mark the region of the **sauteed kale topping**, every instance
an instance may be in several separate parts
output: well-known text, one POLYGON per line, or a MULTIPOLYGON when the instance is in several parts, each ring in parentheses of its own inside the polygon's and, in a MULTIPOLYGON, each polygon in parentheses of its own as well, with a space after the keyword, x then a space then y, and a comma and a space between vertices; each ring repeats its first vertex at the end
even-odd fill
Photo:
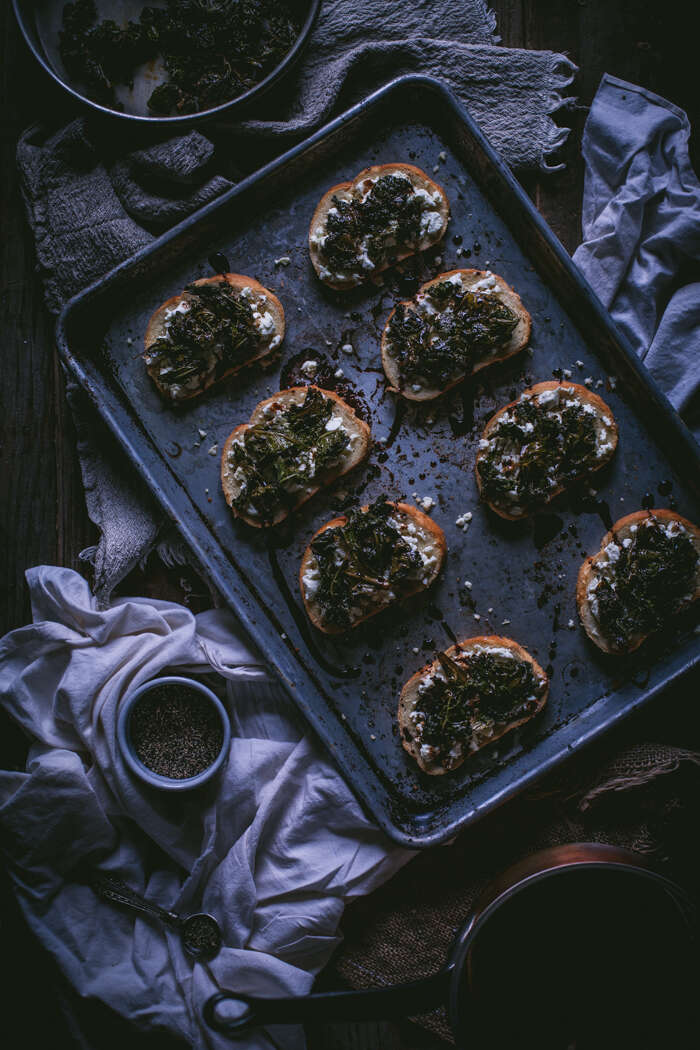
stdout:
POLYGON ((109 19, 98 21, 94 0, 77 0, 64 6, 60 46, 61 56, 69 74, 85 84, 92 98, 113 108, 123 108, 116 98, 114 88, 121 83, 132 87, 136 67, 161 55, 168 79, 151 93, 147 106, 158 115, 199 112, 239 96, 263 79, 291 48, 301 28, 294 4, 286 0, 168 0, 166 8, 144 7, 138 21, 130 21, 124 27, 109 19))
POLYGON ((147 350, 147 359, 159 368, 160 378, 172 386, 185 387, 198 377, 218 371, 222 373, 248 358, 253 352, 260 335, 255 323, 253 300, 225 282, 214 282, 207 284, 191 284, 186 287, 186 309, 175 310, 166 318, 166 330, 147 350))
POLYGON ((595 422, 596 415, 572 397, 566 404, 566 388, 562 387, 554 399, 541 404, 537 397, 524 397, 504 414, 489 435, 488 445, 479 460, 479 470, 484 498, 496 504, 526 507, 543 501, 555 490, 579 476, 596 463, 605 441, 599 445, 595 422))
POLYGON ((403 386, 407 384, 440 388, 461 375, 470 373, 476 359, 497 350, 508 342, 518 322, 517 315, 494 294, 466 290, 456 281, 446 280, 431 287, 418 299, 418 309, 410 309, 401 304, 396 307, 388 329, 389 351, 398 362, 403 386))
POLYGON ((343 199, 336 196, 331 200, 333 205, 326 219, 326 235, 320 250, 321 259, 331 271, 340 274, 350 274, 373 269, 399 251, 401 246, 416 244, 421 234, 421 221, 426 201, 415 193, 410 179, 405 176, 389 174, 376 179, 366 196, 343 199))
POLYGON ((265 520, 270 521, 279 510, 295 502, 295 494, 312 482, 318 474, 334 464, 350 447, 350 438, 342 426, 332 430, 325 429, 333 413, 333 400, 323 395, 317 388, 310 387, 302 403, 290 405, 244 430, 242 442, 232 444, 229 457, 229 471, 241 471, 237 477, 242 487, 233 505, 250 514, 250 507, 265 520))
POLYGON ((353 609, 362 607, 367 600, 376 600, 377 591, 384 592, 388 598, 395 596, 412 583, 424 567, 420 553, 404 539, 392 520, 395 510, 382 495, 363 513, 359 508, 351 513, 345 525, 327 529, 312 541, 311 548, 319 567, 320 582, 313 601, 320 607, 323 621, 329 625, 347 628, 355 617, 352 613, 353 609))
POLYGON ((615 542, 612 562, 609 557, 603 571, 596 573, 597 585, 592 593, 597 604, 594 610, 603 631, 617 648, 624 648, 635 635, 651 633, 661 627, 694 592, 698 554, 689 533, 651 518, 639 525, 628 546, 615 542))
POLYGON ((421 744, 436 749, 433 758, 446 757, 456 744, 468 745, 472 737, 490 733, 495 728, 523 717, 532 711, 544 687, 543 682, 536 677, 530 663, 513 654, 485 649, 468 651, 459 662, 443 653, 437 654, 441 673, 431 681, 420 697, 419 728, 421 744))

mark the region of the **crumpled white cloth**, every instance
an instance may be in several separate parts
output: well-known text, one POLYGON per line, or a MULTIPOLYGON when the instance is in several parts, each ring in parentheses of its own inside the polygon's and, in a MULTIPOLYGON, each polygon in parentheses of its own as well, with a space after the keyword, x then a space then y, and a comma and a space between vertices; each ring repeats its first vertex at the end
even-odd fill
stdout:
POLYGON ((68 569, 41 566, 27 572, 34 622, 0 640, 0 700, 33 740, 25 773, 0 771, 0 830, 9 872, 28 923, 81 995, 97 997, 142 1027, 163 1026, 197 1047, 232 1047, 303 1046, 303 1034, 295 1027, 256 1033, 235 1044, 212 1034, 201 1020, 202 1003, 220 987, 261 995, 304 994, 338 942, 337 927, 346 901, 379 885, 412 855, 392 845, 371 822, 309 734, 304 735, 282 691, 238 639, 235 617, 216 609, 196 616, 177 603, 123 598, 101 612, 83 577, 68 569), (119 703, 130 689, 168 669, 196 672, 216 671, 226 679, 233 735, 228 765, 218 783, 203 795, 172 796, 147 789, 128 772, 118 749, 115 726, 119 703), (97 899, 89 887, 71 882, 71 871, 80 861, 96 862, 163 906, 184 912, 204 909, 218 917, 226 946, 210 964, 193 964, 182 952, 177 934, 97 899))
POLYGON ((660 387, 700 441, 700 184, 687 155, 690 126, 686 113, 665 99, 634 85, 605 74, 601 81, 585 126, 582 147, 586 167, 582 219, 583 242, 574 254, 574 259, 660 387))

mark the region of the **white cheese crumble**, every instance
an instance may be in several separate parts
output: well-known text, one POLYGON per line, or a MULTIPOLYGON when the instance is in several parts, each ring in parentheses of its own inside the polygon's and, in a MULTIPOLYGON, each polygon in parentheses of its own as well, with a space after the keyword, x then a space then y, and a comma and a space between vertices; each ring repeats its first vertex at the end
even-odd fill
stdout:
POLYGON ((269 335, 275 330, 275 323, 272 315, 268 310, 261 314, 259 311, 254 311, 253 316, 256 326, 262 335, 269 335))
POLYGON ((501 287, 498 283, 495 276, 488 271, 487 270, 485 276, 473 284, 471 286, 471 290, 490 294, 502 291, 501 287))
POLYGON ((168 307, 165 311, 165 318, 166 322, 173 316, 177 314, 183 314, 189 312, 190 306, 186 300, 182 300, 174 307, 168 307))
POLYGON ((312 358, 308 360, 304 361, 300 367, 300 371, 307 377, 312 378, 316 375, 318 368, 318 362, 312 358))
POLYGON ((315 558, 311 558, 308 566, 302 576, 302 585, 304 589, 304 595, 307 600, 312 600, 315 596, 320 585, 320 569, 315 558))
POLYGON ((289 255, 284 255, 274 260, 274 264, 276 267, 281 266, 285 267, 291 264, 291 259, 289 255))
POLYGON ((442 229, 443 221, 440 211, 425 211, 421 217, 420 230, 420 237, 432 237, 442 229))

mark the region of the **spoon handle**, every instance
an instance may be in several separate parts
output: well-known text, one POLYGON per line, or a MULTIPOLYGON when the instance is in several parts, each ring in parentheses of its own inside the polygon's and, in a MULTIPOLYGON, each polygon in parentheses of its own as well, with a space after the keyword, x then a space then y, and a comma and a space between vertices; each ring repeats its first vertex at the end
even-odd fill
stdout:
POLYGON ((104 899, 157 919, 171 926, 180 927, 181 919, 176 913, 169 911, 150 901, 116 877, 103 873, 98 873, 91 881, 92 888, 104 899))

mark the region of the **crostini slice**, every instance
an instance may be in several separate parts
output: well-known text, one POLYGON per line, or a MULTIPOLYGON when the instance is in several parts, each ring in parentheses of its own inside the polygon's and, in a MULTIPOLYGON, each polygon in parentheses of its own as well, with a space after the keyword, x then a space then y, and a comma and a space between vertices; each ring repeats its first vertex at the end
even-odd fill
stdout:
POLYGON ((460 269, 445 272, 423 284, 414 297, 398 304, 391 313, 384 328, 381 345, 382 364, 391 389, 409 400, 422 401, 437 398, 469 376, 492 364, 517 354, 527 346, 531 330, 531 318, 518 295, 502 277, 489 271, 470 269, 460 269))
POLYGON ((620 654, 634 651, 652 634, 661 629, 669 619, 700 597, 700 528, 669 509, 656 509, 652 511, 637 511, 618 520, 604 537, 598 552, 584 561, 578 573, 576 597, 581 622, 590 639, 604 652, 620 654))
POLYGON ((170 401, 177 402, 196 397, 214 383, 273 353, 283 340, 285 331, 284 310, 277 296, 250 276, 227 273, 195 280, 182 291, 165 302, 154 312, 147 326, 143 357, 149 375, 162 395, 170 401))
POLYGON ((404 686, 399 699, 398 720, 402 746, 428 775, 442 775, 457 768, 472 754, 529 721, 542 710, 547 700, 549 685, 548 677, 536 660, 516 641, 503 636, 475 636, 453 646, 411 677, 404 686))
POLYGON ((431 586, 442 569, 448 548, 442 529, 425 514, 413 506, 380 498, 372 504, 361 507, 348 515, 334 518, 317 531, 303 555, 299 573, 300 589, 309 620, 321 631, 330 634, 342 633, 380 612, 387 607, 431 586))
POLYGON ((330 287, 339 290, 352 288, 404 258, 433 246, 444 236, 449 220, 449 202, 443 189, 421 169, 411 164, 392 163, 372 166, 362 171, 351 181, 339 183, 324 194, 315 210, 309 229, 309 250, 312 263, 319 278, 330 287))
POLYGON ((587 476, 602 468, 613 457, 618 441, 618 430, 611 410, 601 398, 586 387, 575 383, 546 381, 525 390, 518 399, 500 409, 487 423, 481 438, 475 464, 476 480, 482 498, 498 515, 509 520, 519 520, 550 501, 576 479, 587 476))
POLYGON ((262 401, 255 407, 248 423, 238 425, 226 439, 221 458, 221 481, 226 500, 234 513, 252 526, 263 527, 277 524, 314 495, 318 490, 356 467, 367 455, 370 445, 371 429, 337 393, 312 386, 300 386, 281 391, 262 401))

